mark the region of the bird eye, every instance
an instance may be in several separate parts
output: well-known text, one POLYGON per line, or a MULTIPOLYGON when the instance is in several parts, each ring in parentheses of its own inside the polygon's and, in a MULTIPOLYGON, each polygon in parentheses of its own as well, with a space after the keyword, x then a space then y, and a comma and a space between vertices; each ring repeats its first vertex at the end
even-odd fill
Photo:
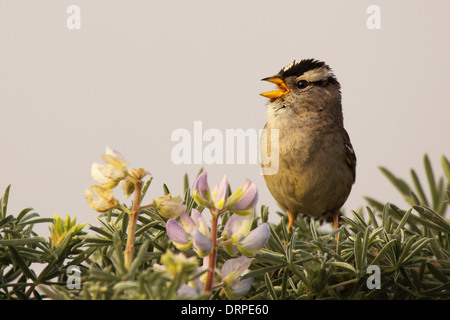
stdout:
POLYGON ((309 82, 305 80, 301 80, 297 82, 297 86, 299 89, 303 89, 307 87, 309 84, 309 82))

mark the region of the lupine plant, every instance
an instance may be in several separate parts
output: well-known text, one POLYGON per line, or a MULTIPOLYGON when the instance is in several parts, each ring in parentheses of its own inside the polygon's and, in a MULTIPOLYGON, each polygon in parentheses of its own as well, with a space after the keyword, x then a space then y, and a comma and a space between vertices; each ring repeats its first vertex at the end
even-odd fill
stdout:
POLYGON ((86 201, 97 214, 97 225, 79 224, 74 217, 41 217, 31 207, 10 215, 8 207, 11 185, 7 187, 0 201, 0 299, 211 299, 439 299, 450 299, 450 224, 446 215, 450 199, 450 162, 443 156, 441 163, 444 176, 436 177, 427 156, 424 157, 425 174, 429 187, 428 192, 415 171, 411 170, 412 185, 383 167, 382 172, 404 196, 407 208, 366 197, 367 206, 347 213, 343 216, 343 225, 335 231, 325 223, 300 216, 289 233, 285 213, 258 204, 258 187, 247 178, 233 191, 225 175, 214 188, 209 187, 207 172, 200 172, 191 184, 186 174, 183 181, 184 191, 182 195, 172 195, 168 187, 163 184, 161 192, 152 190, 153 196, 149 202, 144 202, 152 182, 152 177, 146 169, 130 169, 128 163, 119 152, 107 148, 102 158, 105 163, 93 163, 91 173, 95 184, 85 191, 86 201), (50 236, 41 236, 33 229, 36 224, 48 224, 50 236), (125 196, 125 204, 118 201, 117 191, 125 196))
MULTIPOLYGON (((251 230, 254 219, 254 211, 258 198, 257 186, 248 179, 234 192, 229 194, 230 189, 226 176, 211 191, 208 185, 207 172, 200 173, 193 184, 192 192, 194 201, 203 209, 207 208, 211 215, 211 227, 198 209, 192 208, 187 213, 187 208, 180 196, 172 196, 168 193, 153 200, 152 204, 141 206, 142 188, 142 179, 150 173, 143 169, 128 170, 128 163, 120 153, 108 147, 102 158, 107 164, 93 163, 91 170, 92 178, 100 185, 92 185, 93 192, 90 188, 85 191, 86 200, 93 209, 99 212, 104 212, 114 209, 120 209, 128 215, 129 221, 126 247, 124 251, 125 269, 131 269, 137 220, 141 210, 150 208, 154 208, 166 220, 166 233, 176 248, 183 251, 193 249, 199 258, 203 259, 203 264, 199 271, 205 270, 206 275, 200 285, 196 285, 194 289, 202 288, 203 293, 210 295, 214 289, 223 288, 223 292, 230 298, 234 299, 239 298, 249 291, 252 282, 251 278, 241 281, 240 276, 251 263, 251 259, 266 243, 270 235, 270 229, 266 222, 251 230), (222 281, 215 279, 218 249, 222 246, 226 246, 229 255, 234 257, 238 251, 245 256, 228 260, 224 263, 222 281), (113 190, 117 185, 127 198, 134 193, 134 200, 131 210, 121 204, 115 199, 113 190), (222 236, 218 238, 218 221, 228 212, 228 218, 222 236)), ((184 286, 184 297, 187 290, 184 286)))
POLYGON ((208 208, 211 215, 211 230, 202 214, 197 209, 191 208, 191 215, 187 214, 180 202, 178 207, 173 207, 168 215, 169 219, 166 226, 167 234, 177 248, 181 250, 187 250, 193 248, 197 255, 203 259, 203 269, 207 270, 204 286, 204 292, 211 293, 214 285, 218 250, 222 245, 227 249, 227 253, 233 257, 238 252, 244 255, 238 258, 231 259, 225 262, 221 274, 222 280, 219 285, 224 287, 224 291, 228 297, 233 299, 241 297, 250 289, 252 278, 241 281, 239 277, 251 263, 251 258, 264 247, 270 235, 270 229, 267 223, 263 223, 251 231, 250 230, 254 220, 253 211, 258 199, 258 194, 256 185, 247 179, 236 191, 229 195, 229 187, 226 176, 210 191, 206 172, 202 172, 195 180, 192 193, 196 203, 201 206, 208 208), (218 236, 218 227, 219 219, 223 217, 225 213, 230 213, 220 238, 218 236), (181 225, 173 219, 177 216, 181 219, 181 225))

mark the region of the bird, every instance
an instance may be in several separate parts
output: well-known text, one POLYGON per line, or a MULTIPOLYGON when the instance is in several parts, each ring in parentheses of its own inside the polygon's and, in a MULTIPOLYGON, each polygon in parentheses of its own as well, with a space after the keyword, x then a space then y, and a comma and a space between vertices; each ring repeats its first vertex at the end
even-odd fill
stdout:
MULTIPOLYGON (((273 143, 278 143, 277 170, 263 171, 264 179, 270 192, 279 205, 286 210, 289 222, 287 228, 289 233, 299 213, 317 219, 322 219, 332 216, 335 230, 339 228, 340 211, 349 196, 356 177, 356 155, 347 132, 344 127, 342 104, 341 86, 331 68, 323 61, 312 59, 295 60, 274 75, 261 80, 277 85, 277 90, 260 93, 269 100, 266 113, 267 121, 262 132, 260 141, 261 159, 269 154, 273 143), (272 131, 277 129, 278 141, 273 141, 272 131)), ((261 161, 262 169, 275 163, 267 164, 267 161, 261 161)))

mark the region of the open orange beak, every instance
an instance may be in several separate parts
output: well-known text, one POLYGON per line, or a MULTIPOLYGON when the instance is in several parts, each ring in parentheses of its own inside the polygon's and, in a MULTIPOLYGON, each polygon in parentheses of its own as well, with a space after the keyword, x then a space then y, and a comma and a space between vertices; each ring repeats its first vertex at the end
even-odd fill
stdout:
POLYGON ((283 79, 281 79, 277 74, 276 76, 268 77, 261 80, 262 81, 267 81, 276 84, 276 85, 279 90, 277 90, 261 93, 260 95, 265 97, 268 98, 273 99, 278 98, 290 92, 289 88, 288 88, 283 79))

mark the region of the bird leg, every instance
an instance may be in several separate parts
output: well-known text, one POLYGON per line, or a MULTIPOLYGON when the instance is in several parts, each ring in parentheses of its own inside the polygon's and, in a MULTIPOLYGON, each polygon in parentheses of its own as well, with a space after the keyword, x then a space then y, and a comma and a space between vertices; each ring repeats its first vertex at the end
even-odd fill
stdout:
POLYGON ((296 219, 298 215, 298 213, 294 213, 288 210, 287 209, 287 213, 289 221, 287 229, 287 232, 290 233, 290 230, 294 223, 294 222, 296 219))
MULTIPOLYGON (((332 212, 333 219, 334 223, 334 228, 335 230, 339 228, 339 219, 340 211, 338 210, 336 210, 332 212)), ((337 242, 338 239, 338 235, 340 234, 336 233, 335 238, 337 242)))

